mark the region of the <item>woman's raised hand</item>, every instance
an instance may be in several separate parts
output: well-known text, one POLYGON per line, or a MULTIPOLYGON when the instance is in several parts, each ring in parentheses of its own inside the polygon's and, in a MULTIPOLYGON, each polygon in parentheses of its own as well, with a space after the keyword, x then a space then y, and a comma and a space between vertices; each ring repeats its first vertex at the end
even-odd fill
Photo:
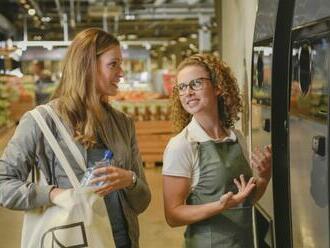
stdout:
POLYGON ((227 192, 226 194, 222 195, 219 202, 221 206, 222 210, 228 209, 236 206, 241 203, 245 201, 245 200, 251 193, 255 186, 255 180, 252 176, 246 184, 246 182, 244 178, 244 175, 240 175, 239 180, 235 178, 234 181, 235 184, 238 189, 238 191, 235 195, 233 192, 227 192))
POLYGON ((271 176, 271 172, 272 152, 271 147, 272 146, 269 145, 265 146, 263 151, 261 151, 259 147, 256 148, 252 155, 251 166, 256 172, 258 181, 259 179, 263 180, 266 182, 270 181, 271 176))

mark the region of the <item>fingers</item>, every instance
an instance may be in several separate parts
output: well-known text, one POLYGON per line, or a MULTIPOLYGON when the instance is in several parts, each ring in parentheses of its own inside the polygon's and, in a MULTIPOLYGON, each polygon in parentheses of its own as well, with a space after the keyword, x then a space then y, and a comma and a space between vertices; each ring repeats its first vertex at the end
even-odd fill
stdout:
POLYGON ((235 177, 234 182, 238 189, 238 193, 234 194, 233 192, 229 192, 221 196, 219 201, 223 209, 231 208, 236 206, 241 203, 249 196, 256 185, 255 177, 251 177, 248 181, 247 183, 245 180, 244 175, 240 175, 238 181, 235 177))
POLYGON ((263 151, 260 150, 259 147, 256 147, 256 148, 252 155, 251 166, 251 167, 255 169, 259 172, 261 172, 265 170, 268 170, 271 166, 272 154, 271 147, 272 146, 268 145, 266 146, 265 146, 263 151))
POLYGON ((242 188, 239 182, 235 177, 234 179, 234 183, 238 189, 240 192, 242 188))
POLYGON ((132 179, 131 172, 128 170, 113 166, 107 166, 105 167, 101 167, 94 170, 93 173, 96 177, 91 180, 90 185, 93 186, 97 186, 99 182, 100 183, 102 182, 101 186, 95 188, 95 193, 99 194, 103 196, 110 193, 113 191, 125 188, 131 185, 132 179))
POLYGON ((93 173, 93 174, 97 176, 99 175, 111 173, 115 171, 116 171, 116 167, 112 166, 103 166, 105 167, 100 167, 94 170, 93 173))
POLYGON ((245 179, 243 174, 241 174, 240 177, 241 185, 243 189, 247 186, 246 185, 245 179))
POLYGON ((262 162, 265 158, 265 156, 263 152, 262 153, 259 147, 256 147, 255 151, 252 154, 252 160, 256 161, 258 163, 262 163, 262 162))
POLYGON ((118 178, 119 174, 116 172, 109 174, 105 174, 101 176, 96 177, 90 181, 90 183, 91 185, 96 184, 100 182, 104 182, 105 184, 110 183, 115 179, 118 178))
POLYGON ((264 151, 266 151, 270 153, 271 155, 272 153, 272 149, 270 143, 269 145, 267 145, 264 147, 264 151))
POLYGON ((234 183, 238 189, 240 191, 245 190, 243 189, 247 186, 246 185, 245 179, 243 174, 242 173, 239 177, 240 181, 238 181, 235 177, 234 179, 234 183))
POLYGON ((251 177, 248 182, 247 186, 245 188, 244 192, 246 195, 247 196, 250 194, 256 185, 256 181, 254 177, 251 177))
POLYGON ((114 181, 109 184, 103 185, 105 186, 97 187, 94 192, 102 196, 103 196, 107 195, 113 191, 117 190, 119 189, 118 185, 120 185, 120 179, 119 181, 118 179, 114 181))
POLYGON ((246 184, 246 182, 243 174, 241 174, 239 178, 240 178, 240 181, 239 181, 235 178, 234 177, 234 182, 237 187, 239 191, 239 192, 246 191, 247 188, 251 188, 255 183, 255 178, 253 177, 252 176, 246 184))
POLYGON ((246 184, 246 182, 244 178, 244 175, 240 175, 240 181, 235 178, 234 181, 235 184, 238 189, 238 193, 234 195, 234 197, 238 202, 242 202, 252 191, 254 188, 256 184, 255 178, 253 177, 250 178, 246 184))
POLYGON ((226 204, 233 196, 234 195, 233 192, 227 192, 227 193, 221 196, 220 199, 220 204, 225 205, 226 205, 226 204))
POLYGON ((96 187, 94 191, 95 193, 101 195, 99 196, 104 196, 112 192, 113 190, 113 186, 108 184, 108 185, 97 187, 96 187))

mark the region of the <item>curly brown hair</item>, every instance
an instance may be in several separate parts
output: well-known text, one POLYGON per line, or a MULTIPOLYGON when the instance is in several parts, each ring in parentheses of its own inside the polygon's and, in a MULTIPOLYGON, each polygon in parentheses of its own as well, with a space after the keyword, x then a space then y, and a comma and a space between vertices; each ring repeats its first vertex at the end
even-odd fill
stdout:
MULTIPOLYGON (((233 127, 235 122, 239 120, 238 114, 242 111, 242 104, 237 81, 231 70, 224 62, 209 54, 196 54, 187 58, 180 63, 177 69, 177 73, 188 66, 200 66, 206 70, 210 77, 212 84, 219 87, 222 91, 222 93, 218 98, 218 108, 221 122, 222 122, 225 128, 233 127)), ((171 97, 171 119, 176 131, 179 132, 190 122, 192 115, 185 111, 181 104, 177 88, 173 86, 173 93, 171 97)))

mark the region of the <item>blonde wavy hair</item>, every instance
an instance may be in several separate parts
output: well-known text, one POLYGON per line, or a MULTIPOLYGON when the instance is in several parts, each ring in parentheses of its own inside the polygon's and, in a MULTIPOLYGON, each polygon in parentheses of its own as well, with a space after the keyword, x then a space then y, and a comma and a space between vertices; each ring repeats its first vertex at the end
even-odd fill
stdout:
MULTIPOLYGON (((180 63, 177 69, 177 74, 183 69, 188 66, 199 66, 205 69, 209 76, 214 87, 217 86, 221 89, 222 93, 218 98, 218 107, 220 119, 225 128, 229 128, 233 127, 235 122, 239 120, 238 114, 242 111, 242 104, 237 81, 231 70, 224 62, 213 56, 208 54, 196 54, 187 58, 180 63)), ((173 87, 173 93, 171 97, 171 119, 176 131, 179 132, 191 122, 192 115, 185 111, 181 104, 178 91, 176 87, 173 87)))
POLYGON ((107 122, 106 103, 101 99, 101 95, 97 93, 96 89, 97 71, 97 61, 100 55, 112 48, 120 45, 119 41, 112 35, 98 28, 90 28, 80 32, 76 35, 68 49, 63 65, 62 76, 60 83, 51 99, 57 99, 57 110, 62 119, 71 126, 74 131, 74 138, 87 148, 94 147, 97 142, 98 137, 107 145, 109 138, 109 133, 106 126, 107 122))

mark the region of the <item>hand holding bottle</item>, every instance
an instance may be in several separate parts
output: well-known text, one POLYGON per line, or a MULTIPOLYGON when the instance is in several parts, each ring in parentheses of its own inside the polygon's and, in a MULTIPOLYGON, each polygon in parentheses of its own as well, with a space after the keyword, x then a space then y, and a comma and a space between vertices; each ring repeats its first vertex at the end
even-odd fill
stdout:
POLYGON ((110 192, 126 188, 133 187, 136 182, 136 179, 134 183, 134 179, 133 172, 132 171, 114 166, 98 168, 97 168, 94 173, 97 175, 103 175, 98 177, 97 177, 92 180, 92 183, 104 182, 104 183, 101 187, 97 187, 95 191, 95 193, 100 194, 98 195, 104 196, 110 193, 110 192))
POLYGON ((111 161, 113 156, 113 154, 110 150, 106 150, 104 153, 104 156, 102 160, 98 161, 96 161, 94 166, 92 167, 87 168, 87 169, 81 181, 81 186, 102 186, 104 183, 104 181, 101 181, 93 182, 91 181, 97 177, 99 177, 103 175, 99 173, 95 173, 95 170, 99 168, 106 167, 111 165, 111 161))

